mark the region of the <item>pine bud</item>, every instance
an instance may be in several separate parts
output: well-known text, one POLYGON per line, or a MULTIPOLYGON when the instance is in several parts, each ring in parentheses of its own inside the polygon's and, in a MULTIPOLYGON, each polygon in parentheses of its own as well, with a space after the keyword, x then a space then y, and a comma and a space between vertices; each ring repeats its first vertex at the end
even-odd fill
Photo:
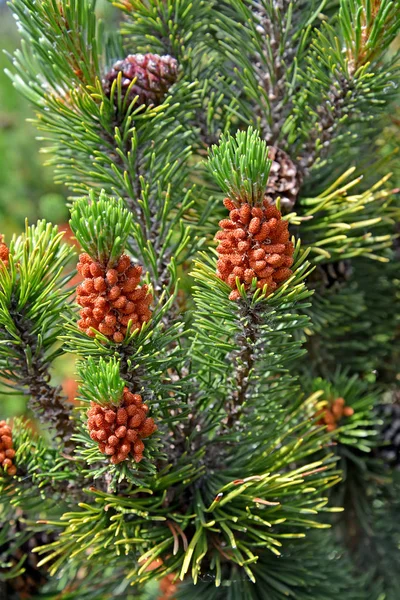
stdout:
POLYGON ((15 456, 15 451, 13 447, 12 431, 10 426, 3 419, 0 423, 0 464, 7 474, 13 476, 16 474, 17 470, 16 466, 12 463, 15 456))
POLYGON ((129 55, 123 60, 117 61, 103 79, 103 87, 105 94, 109 97, 111 93, 112 84, 117 78, 119 73, 122 73, 121 83, 122 93, 123 98, 129 93, 128 102, 130 102, 138 95, 137 106, 144 105, 148 106, 161 104, 170 87, 177 79, 178 64, 176 60, 169 55, 161 56, 153 54, 137 54, 135 55, 129 55), (135 78, 135 83, 132 83, 135 78))
POLYGON ((110 456, 110 461, 115 465, 127 459, 130 454, 137 463, 143 459, 144 444, 142 440, 153 434, 157 429, 153 419, 147 416, 148 407, 143 403, 142 398, 139 394, 132 394, 125 386, 120 406, 116 407, 112 405, 106 407, 91 401, 91 408, 87 411, 88 421, 88 428, 91 439, 98 442, 100 451, 104 454, 110 456))
MULTIPOLYGON (((244 204, 239 208, 230 210, 230 218, 220 221, 221 231, 217 233, 216 238, 219 242, 217 250, 220 257, 217 264, 217 275, 233 289, 229 298, 236 301, 240 296, 236 282, 237 278, 248 290, 254 277, 257 281, 257 287, 262 288, 267 284, 267 294, 271 293, 284 281, 292 275, 290 268, 293 262, 294 245, 289 239, 288 223, 282 220, 280 212, 265 199, 263 207, 251 207, 248 203, 244 204)), ((232 201, 225 199, 224 204, 229 208, 232 201)))
POLYGON ((132 329, 140 329, 151 317, 150 305, 152 301, 152 296, 148 291, 148 285, 138 287, 142 268, 133 265, 129 257, 123 254, 112 268, 107 268, 91 259, 88 254, 81 254, 77 269, 85 278, 83 282, 77 289, 77 303, 83 308, 80 312, 81 319, 78 323, 79 328, 92 338, 94 336, 93 329, 97 330, 110 339, 117 343, 123 342, 129 322, 132 322, 132 329))

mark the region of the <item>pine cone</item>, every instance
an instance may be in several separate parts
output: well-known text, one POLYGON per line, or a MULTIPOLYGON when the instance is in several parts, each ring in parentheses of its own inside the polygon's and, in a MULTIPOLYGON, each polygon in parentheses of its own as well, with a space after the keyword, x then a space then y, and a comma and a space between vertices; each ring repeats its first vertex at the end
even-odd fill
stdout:
MULTIPOLYGON (((9 250, 7 246, 3 241, 4 237, 0 234, 0 259, 6 267, 8 266, 9 250)), ((1 267, 1 262, 0 265, 1 267)))
POLYGON ((317 423, 317 424, 322 425, 326 425, 327 430, 330 431, 337 429, 339 423, 343 417, 351 417, 354 413, 354 409, 351 407, 346 405, 344 398, 340 397, 332 401, 327 408, 321 410, 315 415, 321 417, 317 423))
POLYGON ((267 293, 272 293, 278 286, 292 275, 290 268, 293 262, 294 245, 289 239, 288 222, 282 220, 280 212, 265 199, 263 207, 252 207, 246 203, 237 208, 231 200, 225 199, 224 204, 230 211, 230 218, 220 221, 221 230, 215 236, 219 243, 217 250, 220 257, 217 263, 217 275, 233 289, 229 297, 232 301, 241 297, 236 285, 236 277, 249 289, 253 279, 257 278, 257 287, 262 288, 267 285, 267 293))
POLYGON ((48 574, 46 567, 37 567, 40 557, 31 551, 35 548, 55 541, 47 534, 43 532, 32 533, 30 537, 26 540, 26 525, 19 519, 7 523, 8 530, 7 535, 7 541, 0 546, 0 561, 11 565, 4 571, 7 578, 4 582, 2 588, 1 579, 2 569, 0 573, 0 597, 9 600, 19 600, 28 599, 36 597, 42 586, 47 582, 48 574), (24 557, 22 565, 24 572, 16 577, 8 578, 11 569, 17 566, 24 557), (4 596, 1 595, 3 591, 4 596))
POLYGON ((124 388, 123 398, 119 408, 112 405, 104 406, 91 401, 91 407, 88 411, 88 427, 91 439, 99 443, 99 449, 104 454, 109 455, 112 463, 117 464, 125 460, 131 453, 136 463, 143 459, 144 444, 142 439, 151 436, 157 429, 153 419, 146 416, 148 412, 148 406, 144 404, 140 395, 129 392, 128 388, 124 388))
POLYGON ((292 210, 296 202, 299 193, 301 182, 300 172, 287 153, 280 149, 272 146, 269 149, 268 155, 272 162, 265 196, 271 204, 275 204, 278 197, 281 197, 281 207, 283 213, 287 213, 292 210))
POLYGON ((137 54, 135 55, 129 55, 123 60, 117 61, 103 79, 103 88, 106 95, 110 97, 112 85, 117 78, 120 71, 122 75, 121 85, 124 98, 130 86, 129 92, 128 103, 138 96, 137 106, 144 105, 148 106, 161 104, 163 99, 171 86, 177 79, 178 65, 177 60, 168 55, 162 56, 151 54, 137 54), (131 86, 133 78, 136 78, 136 82, 131 86))
POLYGON ((79 328, 89 336, 94 337, 95 333, 91 328, 99 331, 104 335, 118 343, 123 342, 127 329, 128 323, 132 320, 132 329, 142 328, 140 327, 152 317, 149 307, 153 297, 148 292, 148 285, 138 286, 142 270, 140 266, 134 266, 129 257, 125 254, 120 257, 114 268, 105 267, 98 262, 93 261, 87 254, 81 254, 77 268, 79 273, 85 278, 83 282, 77 289, 77 303, 84 308, 79 312, 82 318, 78 323, 79 328))
POLYGON ((1 465, 8 475, 14 476, 16 474, 17 470, 16 466, 12 463, 15 456, 15 451, 13 448, 12 432, 11 428, 3 419, 0 423, 0 463, 1 465))

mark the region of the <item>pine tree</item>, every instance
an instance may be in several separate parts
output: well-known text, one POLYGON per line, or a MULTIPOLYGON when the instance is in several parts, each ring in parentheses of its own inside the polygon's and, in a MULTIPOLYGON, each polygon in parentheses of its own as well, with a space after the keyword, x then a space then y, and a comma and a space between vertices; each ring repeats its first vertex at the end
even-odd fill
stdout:
POLYGON ((397 432, 399 331, 398 222, 398 170, 391 147, 399 137, 392 119, 398 97, 399 62, 395 47, 400 28, 400 0, 218 0, 115 0, 113 24, 98 19, 94 0, 10 0, 22 40, 9 72, 15 86, 34 106, 37 126, 57 182, 70 189, 70 225, 80 249, 79 257, 55 226, 42 220, 0 244, 0 376, 7 403, 14 392, 29 398, 29 415, 0 423, 0 591, 5 598, 104 599, 111 598, 239 600, 399 600, 399 556, 397 432), (67 354, 76 358, 77 398, 72 406, 53 378, 54 361, 67 354))

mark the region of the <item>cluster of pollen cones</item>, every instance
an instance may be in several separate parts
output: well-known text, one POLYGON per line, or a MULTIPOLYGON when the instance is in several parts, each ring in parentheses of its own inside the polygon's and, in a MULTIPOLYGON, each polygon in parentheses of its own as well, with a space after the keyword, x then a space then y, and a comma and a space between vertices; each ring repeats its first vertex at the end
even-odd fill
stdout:
MULTIPOLYGON (((2 234, 1 236, 0 234, 0 261, 6 266, 8 266, 9 250, 6 244, 4 243, 2 234)), ((1 267, 1 262, 0 265, 1 267)))
POLYGON ((89 255, 84 253, 80 257, 77 267, 79 273, 85 278, 83 282, 77 289, 77 302, 82 308, 80 312, 81 319, 78 323, 79 328, 89 336, 94 337, 97 330, 110 339, 120 344, 124 340, 129 322, 132 331, 139 328, 151 318, 151 312, 149 306, 152 301, 152 297, 146 285, 138 287, 142 270, 141 266, 135 266, 127 255, 123 254, 113 267, 107 267, 93 260, 89 255))
POLYGON ((340 397, 332 402, 328 407, 319 411, 316 415, 321 417, 318 422, 319 425, 326 425, 327 431, 334 431, 338 426, 339 421, 344 417, 351 417, 354 413, 354 409, 351 407, 346 405, 344 398, 340 397))
POLYGON ((12 476, 16 474, 17 470, 16 466, 13 463, 13 459, 15 456, 15 451, 13 448, 12 430, 8 424, 3 419, 0 423, 0 465, 5 469, 8 474, 12 476))
POLYGON ((267 284, 267 294, 272 293, 278 286, 292 275, 291 267, 293 263, 294 245, 289 239, 288 223, 282 219, 281 214, 275 206, 270 205, 269 200, 265 199, 262 206, 252 206, 246 202, 236 207, 234 202, 226 198, 223 203, 230 212, 229 219, 220 220, 221 231, 216 234, 216 239, 219 243, 217 250, 219 257, 217 264, 217 275, 232 288, 229 298, 236 301, 240 296, 237 286, 237 278, 248 290, 254 278, 257 280, 257 287, 262 288, 267 284))
POLYGON ((112 463, 117 464, 127 459, 130 454, 136 462, 140 462, 143 457, 144 446, 143 439, 153 434, 157 429, 153 419, 146 416, 149 409, 143 402, 141 395, 131 393, 128 388, 124 388, 123 398, 118 408, 112 405, 104 406, 91 401, 91 406, 87 413, 90 437, 99 444, 99 448, 102 453, 109 456, 112 463))

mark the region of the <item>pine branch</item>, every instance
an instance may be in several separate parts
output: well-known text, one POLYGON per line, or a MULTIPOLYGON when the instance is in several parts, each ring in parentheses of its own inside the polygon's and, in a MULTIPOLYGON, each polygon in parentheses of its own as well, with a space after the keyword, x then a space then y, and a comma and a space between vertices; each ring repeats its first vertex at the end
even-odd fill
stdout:
POLYGON ((90 4, 65 3, 57 4, 47 0, 37 13, 34 5, 24 0, 15 0, 14 4, 23 35, 33 52, 25 46, 16 55, 14 63, 19 75, 14 77, 15 84, 39 109, 38 125, 53 144, 51 164, 55 164, 57 180, 67 184, 76 194, 87 194, 90 189, 97 196, 103 188, 108 195, 123 199, 136 218, 129 247, 139 262, 147 267, 156 283, 155 290, 158 296, 164 285, 173 287, 174 283, 171 279, 176 263, 183 263, 203 241, 197 236, 193 219, 189 227, 189 211, 192 204, 190 187, 187 183, 193 131, 188 125, 192 120, 194 111, 199 106, 199 93, 195 89, 195 84, 182 81, 176 84, 173 97, 167 96, 161 105, 147 108, 131 95, 135 80, 126 88, 121 72, 115 71, 115 79, 110 82, 101 79, 105 69, 104 41, 90 4), (68 12, 68 22, 73 22, 77 33, 74 37, 75 54, 84 53, 79 62, 82 72, 73 78, 66 89, 65 71, 72 70, 65 57, 71 54, 71 41, 69 31, 63 26, 55 37, 53 29, 48 31, 60 17, 62 11, 68 12), (52 48, 44 52, 36 40, 47 37, 54 42, 52 48), (42 11, 48 12, 48 17, 41 19, 42 11), (87 64, 94 65, 95 69, 85 68, 87 64), (90 50, 85 46, 90 39, 90 50), (97 52, 96 60, 92 55, 97 52))
POLYGON ((254 67, 259 84, 265 91, 266 98, 268 98, 269 109, 268 122, 263 114, 259 113, 263 137, 268 144, 276 145, 280 137, 282 126, 290 110, 290 102, 288 102, 288 69, 296 53, 296 48, 292 38, 294 32, 291 20, 292 14, 295 9, 294 4, 289 0, 267 1, 269 0, 254 3, 253 13, 257 21, 256 30, 260 35, 261 45, 260 52, 254 63, 254 67))
MULTIPOLYGON (((39 417, 42 423, 51 427, 67 448, 72 448, 71 436, 74 431, 74 424, 72 418, 72 408, 63 394, 61 385, 55 386, 51 385, 50 365, 36 335, 31 333, 31 324, 22 313, 17 310, 17 302, 12 298, 8 313, 15 326, 15 331, 20 341, 17 352, 15 353, 12 368, 14 373, 18 373, 18 389, 29 397, 29 407, 34 415, 39 417)), ((3 339, 7 337, 7 332, 4 328, 2 332, 3 339)), ((8 375, 9 365, 3 375, 8 375)))
POLYGON ((52 362, 61 352, 56 343, 61 327, 56 320, 64 309, 70 292, 64 287, 72 275, 62 276, 62 270, 69 261, 73 250, 61 242, 63 234, 58 233, 58 229, 42 221, 35 226, 27 227, 25 235, 13 239, 8 257, 8 264, 3 266, 0 272, 0 323, 3 343, 0 348, 0 363, 1 375, 6 385, 11 387, 10 382, 30 397, 31 408, 39 413, 42 420, 52 425, 60 439, 69 444, 73 426, 70 416, 71 410, 62 395, 60 386, 52 386, 49 371, 52 362))
POLYGON ((324 164, 323 160, 329 155, 331 160, 335 157, 330 147, 333 142, 346 141, 346 136, 352 135, 353 139, 361 133, 356 125, 373 119, 388 103, 395 90, 394 78, 397 69, 396 58, 387 60, 385 53, 398 32, 400 25, 395 16, 400 7, 398 2, 353 0, 349 4, 343 0, 335 27, 326 22, 313 40, 307 59, 307 66, 300 74, 299 81, 302 85, 294 98, 294 108, 283 127, 284 133, 296 149, 299 161, 304 171, 324 164))

